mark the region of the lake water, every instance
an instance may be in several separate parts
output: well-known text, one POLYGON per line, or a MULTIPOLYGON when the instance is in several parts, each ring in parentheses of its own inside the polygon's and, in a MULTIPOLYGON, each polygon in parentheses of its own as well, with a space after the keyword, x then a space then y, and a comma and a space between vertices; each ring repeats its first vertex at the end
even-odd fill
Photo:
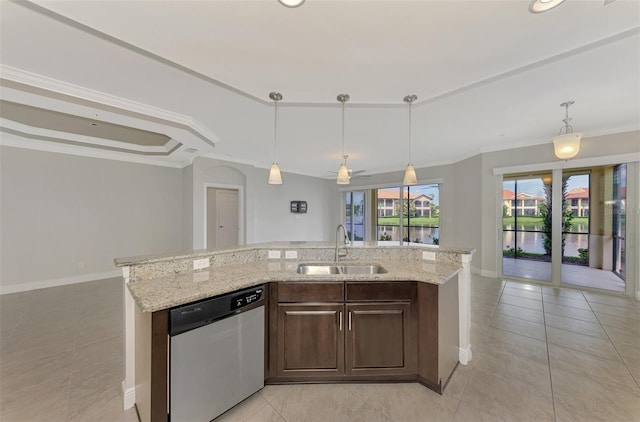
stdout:
MULTIPOLYGON (((433 238, 439 238, 439 227, 410 227, 410 241, 414 242, 416 238, 421 241, 418 243, 433 244, 433 238)), ((402 240, 400 234, 400 228, 397 226, 378 226, 378 240, 383 233, 391 236, 391 240, 396 241, 402 240)))
MULTIPOLYGON (((516 240, 519 247, 526 252, 528 252, 544 254, 543 241, 542 233, 536 232, 526 232, 518 231, 516 237, 516 232, 510 231, 503 231, 503 249, 513 248, 516 240)), ((588 235, 575 233, 566 235, 565 248, 565 256, 579 256, 578 249, 588 249, 588 235)), ((439 228, 435 227, 411 227, 411 233, 410 240, 413 241, 417 238, 424 244, 433 244, 433 238, 439 238, 439 228)), ((378 240, 382 234, 388 234, 393 241, 401 241, 400 230, 398 226, 378 226, 378 240)), ((573 224, 572 231, 588 231, 588 223, 573 224)), ((540 230, 542 226, 532 225, 524 226, 518 225, 520 230, 540 230)), ((505 225, 505 229, 512 229, 513 225, 505 225)))
MULTIPOLYGON (((543 239, 542 233, 538 232, 508 231, 503 231, 503 249, 509 249, 514 247, 516 239, 518 245, 524 252, 539 253, 544 254, 543 239)), ((588 222, 574 223, 571 228, 572 232, 582 232, 585 234, 569 233, 566 235, 564 256, 579 256, 578 249, 588 249, 588 222)), ((518 230, 542 230, 542 225, 518 225, 518 230)), ((503 226, 505 230, 513 230, 514 224, 507 224, 503 226)))

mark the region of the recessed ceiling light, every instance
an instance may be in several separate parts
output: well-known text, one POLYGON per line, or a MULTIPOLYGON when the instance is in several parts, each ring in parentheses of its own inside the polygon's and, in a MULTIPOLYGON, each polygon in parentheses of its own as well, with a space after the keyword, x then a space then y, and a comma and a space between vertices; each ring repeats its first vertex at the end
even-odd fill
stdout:
POLYGON ((286 7, 293 8, 295 8, 301 6, 304 2, 306 0, 278 0, 278 2, 286 7))
POLYGON ((197 149, 193 148, 186 148, 184 151, 188 153, 194 153, 198 151, 197 149))
POLYGON ((530 3, 529 10, 532 13, 539 13, 547 11, 552 9, 556 7, 566 0, 534 0, 530 3))

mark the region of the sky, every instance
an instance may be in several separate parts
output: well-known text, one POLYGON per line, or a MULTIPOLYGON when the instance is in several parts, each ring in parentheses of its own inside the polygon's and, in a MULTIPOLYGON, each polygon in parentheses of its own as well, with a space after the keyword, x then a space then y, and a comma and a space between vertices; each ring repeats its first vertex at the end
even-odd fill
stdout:
MULTIPOLYGON (((542 180, 539 178, 533 178, 529 179, 518 179, 518 193, 525 193, 540 197, 544 197, 544 193, 542 180)), ((578 187, 589 188, 589 175, 585 174, 583 175, 577 175, 569 177, 567 191, 578 187)), ((503 182, 503 188, 508 189, 515 192, 515 181, 511 180, 503 182)))

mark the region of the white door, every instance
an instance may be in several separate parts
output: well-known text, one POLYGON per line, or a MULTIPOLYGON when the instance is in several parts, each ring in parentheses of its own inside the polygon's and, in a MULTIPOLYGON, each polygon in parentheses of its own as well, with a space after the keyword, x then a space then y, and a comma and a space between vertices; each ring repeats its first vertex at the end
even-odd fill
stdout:
POLYGON ((227 248, 237 246, 239 242, 239 194, 237 190, 228 189, 208 188, 207 191, 207 248, 227 248))

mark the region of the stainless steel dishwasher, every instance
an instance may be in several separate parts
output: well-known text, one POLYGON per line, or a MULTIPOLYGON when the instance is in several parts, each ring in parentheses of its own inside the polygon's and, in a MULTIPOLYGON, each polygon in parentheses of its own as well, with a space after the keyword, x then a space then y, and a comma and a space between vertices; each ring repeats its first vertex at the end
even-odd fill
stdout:
POLYGON ((170 309, 170 363, 169 386, 169 413, 171 422, 187 421, 191 422, 210 421, 262 388, 264 383, 264 290, 262 285, 170 309))

